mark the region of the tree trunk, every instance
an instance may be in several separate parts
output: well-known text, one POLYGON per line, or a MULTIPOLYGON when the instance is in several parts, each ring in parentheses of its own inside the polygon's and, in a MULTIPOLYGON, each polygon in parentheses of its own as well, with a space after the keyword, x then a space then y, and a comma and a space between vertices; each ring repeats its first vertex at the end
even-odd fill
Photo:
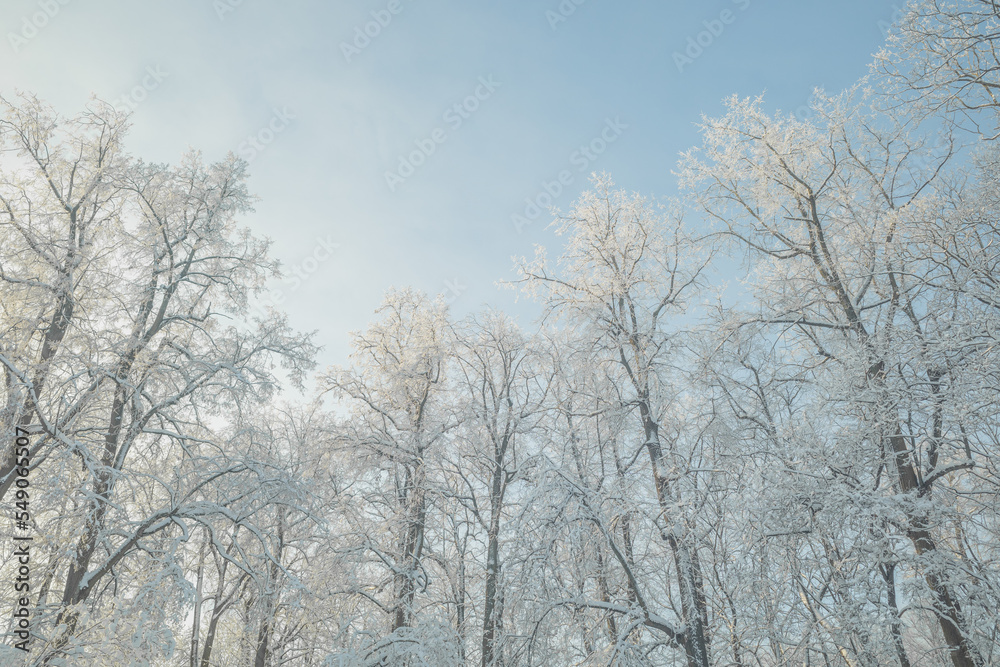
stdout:
MULTIPOLYGON (((925 569, 923 576, 934 597, 934 604, 941 629, 949 648, 949 652, 954 667, 983 667, 984 664, 968 641, 966 634, 963 630, 965 624, 960 604, 946 581, 934 572, 925 569)), ((903 493, 917 495, 921 491, 905 439, 902 435, 891 435, 888 439, 894 455, 899 486, 903 493)), ((907 507, 905 511, 908 525, 907 534, 918 556, 933 554, 938 550, 930 531, 926 517, 919 514, 911 507, 907 507)))
POLYGON ((426 474, 422 460, 418 460, 414 467, 406 470, 406 487, 404 491, 404 502, 407 510, 408 520, 400 544, 401 571, 395 575, 396 585, 396 603, 392 631, 405 627, 411 627, 413 623, 413 607, 416 591, 416 579, 422 554, 424 532, 426 516, 425 480, 426 474))
POLYGON ((271 590, 264 590, 261 595, 262 605, 262 617, 258 635, 254 660, 254 667, 266 667, 270 662, 270 641, 274 623, 274 616, 277 610, 278 594, 278 583, 281 572, 280 563, 283 556, 284 542, 284 523, 287 515, 283 507, 279 507, 277 514, 277 547, 275 551, 274 558, 269 567, 269 577, 267 583, 271 590))
POLYGON ((482 667, 497 667, 496 643, 498 642, 502 620, 502 606, 498 603, 500 592, 498 588, 501 565, 499 561, 499 544, 500 518, 502 510, 504 490, 503 478, 504 474, 501 450, 493 461, 491 492, 491 511, 487 550, 487 563, 482 645, 482 667))
POLYGON ((684 644, 688 667, 709 667, 709 655, 707 633, 707 610, 702 573, 697 555, 684 540, 684 536, 676 528, 677 520, 667 515, 671 510, 671 493, 667 482, 660 469, 663 456, 658 433, 658 425, 653 419, 647 402, 640 399, 639 406, 658 499, 667 527, 663 535, 670 547, 674 557, 681 600, 682 613, 686 627, 684 644))
POLYGON ((904 645, 896 596, 895 573, 895 563, 891 563, 880 567, 880 571, 883 578, 886 583, 887 597, 887 602, 893 616, 890 625, 890 630, 893 640, 895 649, 900 663, 900 667, 911 667, 904 645))
POLYGON ((205 552, 205 543, 203 543, 200 550, 198 568, 197 566, 195 596, 192 625, 190 655, 190 663, 191 667, 197 667, 198 651, 200 639, 200 626, 202 606, 202 598, 205 552))
MULTIPOLYGON (((603 548, 599 547, 596 554, 597 566, 598 588, 600 595, 599 599, 603 602, 610 604, 612 601, 608 582, 607 569, 603 553, 603 548)), ((614 614, 607 614, 606 625, 609 644, 613 646, 618 642, 618 632, 616 620, 614 614)))
MULTIPOLYGON (((101 461, 102 467, 95 482, 94 499, 91 504, 91 509, 87 516, 85 528, 69 567, 62 600, 64 608, 85 600, 89 595, 96 580, 85 581, 85 577, 97 548, 98 536, 103 526, 110 500, 113 482, 111 469, 115 462, 126 400, 124 385, 120 383, 116 391, 107 432, 105 436, 105 445, 101 461)), ((116 377, 121 378, 127 373, 131 364, 124 368, 119 368, 120 373, 116 377)))
MULTIPOLYGON (((456 606, 456 630, 459 637, 460 659, 461 663, 465 665, 466 657, 466 608, 467 590, 465 562, 466 546, 464 542, 458 552, 457 577, 456 606)), ((460 542, 460 538, 456 527, 455 532, 456 548, 460 542)))
POLYGON ((247 577, 245 572, 240 575, 228 597, 223 598, 225 587, 225 579, 229 560, 224 559, 220 572, 218 591, 213 598, 213 606, 206 635, 201 657, 200 667, 211 667, 211 655, 214 648, 214 642, 217 635, 217 628, 222 615, 233 603, 240 588, 247 577))
MULTIPOLYGON (((887 393, 886 361, 880 357, 846 287, 835 259, 828 245, 825 231, 818 216, 816 198, 812 195, 807 199, 808 215, 804 207, 803 213, 809 220, 811 259, 827 289, 834 295, 850 328, 869 355, 871 360, 866 377, 871 386, 881 393, 887 393)), ((982 667, 983 663, 969 643, 964 628, 961 606, 947 584, 936 573, 924 570, 923 576, 932 592, 938 618, 954 667, 982 667)), ((883 432, 882 448, 888 445, 894 461, 899 489, 903 494, 918 496, 927 490, 920 487, 911 453, 896 419, 894 402, 890 399, 883 402, 883 411, 876 418, 876 427, 893 430, 887 438, 883 432)), ((907 535, 919 556, 936 553, 936 545, 930 533, 926 518, 909 506, 904 510, 907 520, 907 535)), ((895 305, 904 298, 898 287, 892 267, 888 266, 888 276, 895 305)), ((937 393, 936 385, 940 378, 929 374, 932 392, 937 393)))
MULTIPOLYGON (((31 390, 36 398, 40 400, 52 361, 59 348, 71 322, 75 306, 75 301, 72 292, 64 292, 59 305, 46 331, 35 374, 32 380, 31 390)), ((14 473, 15 465, 15 457, 7 454, 0 462, 0 502, 16 480, 14 473)), ((29 398, 29 405, 25 406, 17 423, 18 427, 25 429, 31 424, 35 411, 34 400, 29 398)), ((40 444, 31 450, 31 456, 33 460, 40 449, 40 444)), ((13 452, 13 440, 9 451, 13 452)), ((64 279, 69 280, 68 276, 64 279)))

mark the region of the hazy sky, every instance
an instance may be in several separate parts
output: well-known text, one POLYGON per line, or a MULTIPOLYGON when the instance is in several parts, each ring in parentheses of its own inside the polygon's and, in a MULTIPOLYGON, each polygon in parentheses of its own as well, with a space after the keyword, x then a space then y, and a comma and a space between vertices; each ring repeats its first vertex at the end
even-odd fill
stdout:
POLYGON ((213 161, 232 151, 250 160, 251 190, 261 198, 247 225, 271 239, 289 277, 275 284, 295 327, 319 332, 323 364, 345 362, 348 331, 364 327, 388 286, 409 286, 447 295, 457 316, 491 303, 530 318, 534 311, 494 284, 511 276, 511 255, 530 255, 538 242, 556 249, 546 212, 536 216, 532 203, 566 208, 586 185, 590 171, 607 171, 625 188, 656 196, 672 195, 677 154, 696 143, 699 114, 718 114, 724 96, 764 94, 768 108, 793 112, 806 104, 814 86, 837 92, 862 76, 895 9, 889 0, 753 0, 673 1, 547 0, 497 2, 189 0, 4 0, 0 5, 0 92, 32 91, 68 116, 79 112, 92 94, 135 107, 127 149, 149 161, 176 162, 189 146, 213 161))

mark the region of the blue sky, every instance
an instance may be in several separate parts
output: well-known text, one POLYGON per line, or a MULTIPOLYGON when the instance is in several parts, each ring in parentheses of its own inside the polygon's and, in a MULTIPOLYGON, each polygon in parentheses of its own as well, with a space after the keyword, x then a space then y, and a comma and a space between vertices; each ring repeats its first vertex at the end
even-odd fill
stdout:
POLYGON ((863 76, 896 6, 888 0, 719 0, 692 2, 573 0, 482 2, 379 0, 348 2, 237 0, 6 0, 0 7, 0 92, 32 91, 69 116, 80 110, 92 94, 135 107, 128 150, 148 160, 174 162, 191 146, 213 161, 232 151, 251 159, 251 189, 261 199, 246 224, 271 239, 289 277, 274 284, 295 327, 319 332, 323 364, 346 362, 348 331, 364 328, 388 286, 409 286, 447 295, 457 316, 491 303, 531 320, 534 310, 494 284, 511 276, 512 255, 530 255, 538 242, 557 254, 558 239, 545 229, 550 217, 544 213, 530 221, 530 202, 547 203, 546 185, 563 211, 585 187, 589 171, 607 171, 625 188, 664 198, 675 192, 673 170, 679 152, 696 144, 699 115, 720 113, 724 96, 765 94, 768 108, 794 111, 806 104, 814 86, 837 92, 863 76), (531 224, 514 225, 518 213, 531 224))

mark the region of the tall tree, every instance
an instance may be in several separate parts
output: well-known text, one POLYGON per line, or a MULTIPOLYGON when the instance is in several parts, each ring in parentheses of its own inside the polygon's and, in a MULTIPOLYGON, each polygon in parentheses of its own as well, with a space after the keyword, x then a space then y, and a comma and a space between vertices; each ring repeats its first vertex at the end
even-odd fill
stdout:
POLYGON ((721 224, 724 234, 747 253, 760 272, 756 321, 774 326, 825 362, 827 390, 860 426, 852 436, 870 444, 867 473, 875 488, 895 499, 894 510, 903 518, 899 528, 913 546, 913 565, 923 576, 953 663, 958 667, 983 665, 958 580, 962 568, 934 529, 948 512, 946 503, 931 502, 935 489, 976 464, 955 436, 962 428, 958 420, 948 423, 941 401, 948 372, 953 317, 937 309, 946 304, 934 288, 936 268, 919 241, 941 212, 938 175, 952 153, 947 149, 931 161, 913 159, 929 142, 911 134, 911 128, 890 119, 866 117, 847 95, 821 105, 817 124, 766 115, 757 101, 731 99, 726 117, 704 121, 704 147, 687 155, 682 176, 699 208, 721 224), (892 471, 892 485, 885 485, 881 470, 892 471))
POLYGON ((524 440, 536 425, 545 402, 548 384, 543 359, 531 341, 525 337, 505 315, 489 311, 480 321, 473 319, 460 328, 455 355, 459 387, 455 387, 465 407, 463 431, 471 442, 453 466, 462 487, 456 494, 462 504, 470 511, 485 534, 485 578, 482 595, 481 666, 488 667, 509 664, 503 657, 504 588, 502 544, 507 541, 505 523, 510 514, 508 492, 513 482, 522 475, 524 440))
POLYGON ((683 312, 705 265, 696 243, 685 236, 678 220, 663 215, 644 199, 615 189, 610 180, 602 176, 594 181, 594 191, 584 194, 567 218, 561 220, 556 231, 569 237, 557 269, 550 269, 541 250, 534 261, 520 263, 521 282, 529 291, 542 296, 549 312, 564 316, 601 365, 612 367, 621 384, 630 390, 625 398, 635 417, 648 456, 650 477, 661 512, 655 524, 663 541, 668 544, 674 560, 674 577, 681 602, 681 629, 654 620, 655 612, 640 602, 646 625, 664 633, 667 639, 683 645, 689 667, 706 667, 710 664, 708 618, 703 576, 694 528, 695 518, 680 511, 681 480, 691 473, 675 438, 665 437, 664 420, 672 396, 669 374, 671 338, 667 320, 683 312))
POLYGON ((326 389, 350 416, 337 437, 340 444, 351 450, 356 458, 363 451, 371 465, 372 474, 362 471, 374 495, 362 510, 372 520, 384 521, 390 528, 389 534, 370 530, 371 523, 361 524, 357 547, 367 560, 366 570, 379 569, 388 577, 388 581, 373 585, 378 589, 391 588, 390 597, 380 600, 365 591, 364 596, 389 617, 389 638, 372 649, 379 656, 401 651, 405 656, 408 644, 421 644, 411 636, 417 621, 418 595, 426 591, 429 585, 428 530, 436 462, 455 420, 448 398, 446 379, 448 355, 453 344, 445 306, 412 290, 390 292, 378 312, 380 319, 354 338, 353 369, 335 369, 325 376, 326 389))
MULTIPOLYGON (((28 428, 36 418, 49 425, 53 420, 52 409, 74 416, 93 395, 93 382, 84 382, 82 392, 73 363, 60 363, 66 337, 70 335, 71 356, 85 352, 87 341, 78 337, 88 326, 76 326, 91 308, 101 308, 92 290, 106 287, 104 276, 113 261, 106 249, 118 245, 114 233, 120 228, 124 185, 119 178, 127 160, 121 145, 127 126, 125 117, 98 101, 76 118, 65 120, 35 98, 27 96, 18 104, 1 98, 0 138, 3 152, 0 167, 0 220, 4 249, 0 262, 0 281, 3 291, 3 335, 0 360, 4 367, 6 403, 3 410, 5 428, 28 428), (75 381, 66 384, 67 375, 75 381)), ((14 481, 14 457, 6 449, 0 463, 0 500, 6 495, 14 481)), ((47 442, 44 438, 32 446, 30 457, 36 467, 43 461, 47 442)))
MULTIPOLYGON (((213 518, 247 522, 288 480, 244 447, 235 424, 252 404, 273 396, 277 386, 273 364, 284 364, 293 383, 310 367, 313 348, 307 336, 296 335, 278 315, 243 327, 229 323, 275 268, 265 244, 236 226, 238 216, 249 209, 244 163, 232 157, 208 167, 193 153, 179 166, 152 165, 131 159, 120 148, 126 121, 111 108, 97 103, 81 117, 66 122, 30 98, 20 108, 6 103, 2 128, 13 149, 4 154, 4 180, 0 187, 6 212, 0 261, 4 305, 24 304, 23 312, 6 313, 1 326, 13 335, 5 340, 6 412, 17 426, 32 424, 31 465, 37 488, 50 489, 32 517, 44 535, 50 531, 60 539, 43 542, 34 554, 47 573, 37 598, 36 627, 43 662, 74 655, 106 629, 112 615, 138 623, 142 615, 128 615, 128 601, 164 615, 185 586, 175 565, 192 528, 213 518), (62 591, 58 605, 48 604, 48 592, 57 587, 62 591), (252 479, 256 494, 238 490, 252 479), (24 316, 35 310, 35 322, 24 316)), ((139 632, 151 637, 150 652, 168 630, 149 618, 139 632)), ((12 486, 11 457, 4 457, 0 492, 12 486)))

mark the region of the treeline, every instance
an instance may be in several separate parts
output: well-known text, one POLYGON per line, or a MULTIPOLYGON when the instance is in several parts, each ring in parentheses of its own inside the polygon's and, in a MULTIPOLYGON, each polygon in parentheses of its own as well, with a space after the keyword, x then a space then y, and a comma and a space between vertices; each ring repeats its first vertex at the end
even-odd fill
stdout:
POLYGON ((207 165, 194 153, 178 166, 147 164, 123 151, 127 117, 98 102, 68 120, 30 96, 4 102, 0 130, 0 390, 2 531, 6 545, 30 535, 30 565, 4 548, 0 600, 10 630, 0 658, 11 665, 253 667, 673 665, 691 667, 807 665, 984 667, 1000 660, 1000 215, 998 9, 986 0, 912 2, 866 81, 839 95, 816 94, 808 120, 765 111, 762 100, 729 99, 723 117, 703 120, 703 144, 683 156, 677 170, 682 196, 661 205, 598 176, 556 228, 566 241, 553 261, 542 251, 519 262, 509 287, 543 304, 545 317, 528 331, 494 309, 456 321, 443 302, 408 289, 390 291, 367 330, 355 333, 349 366, 312 374, 316 340, 291 330, 280 312, 247 318, 256 297, 277 268, 264 243, 237 225, 251 204, 240 159, 207 165), (19 604, 26 597, 30 614, 29 653, 18 650, 19 604), (279 393, 282 382, 305 389, 303 401, 279 393), (14 589, 21 566, 31 570, 28 592, 14 589))

